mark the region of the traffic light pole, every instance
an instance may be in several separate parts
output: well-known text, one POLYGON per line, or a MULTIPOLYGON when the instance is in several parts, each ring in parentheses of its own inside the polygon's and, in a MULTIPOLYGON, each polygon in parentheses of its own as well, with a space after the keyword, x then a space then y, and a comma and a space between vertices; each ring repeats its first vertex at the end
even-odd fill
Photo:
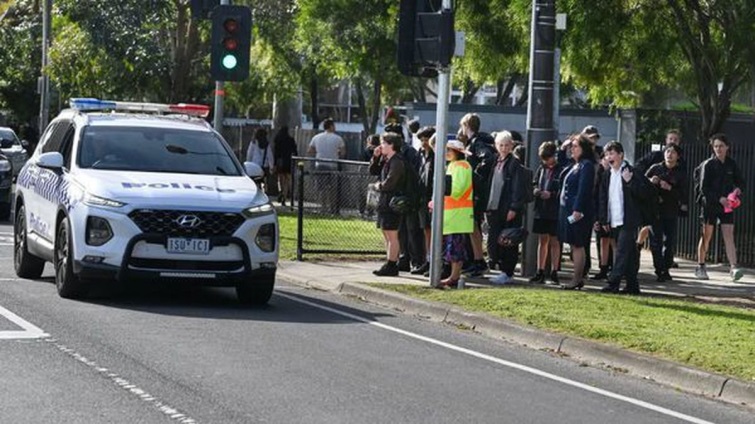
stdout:
MULTIPOLYGON (((433 287, 438 287, 441 281, 442 269, 443 210, 445 187, 445 180, 446 162, 445 158, 447 137, 449 100, 451 87, 451 66, 440 68, 438 78, 438 89, 436 119, 436 141, 434 150, 433 201, 432 222, 431 229, 430 282, 433 287)), ((442 9, 451 10, 451 0, 443 0, 442 9)))
MULTIPOLYGON (((223 81, 216 81, 215 90, 215 96, 214 115, 213 126, 216 131, 220 133, 222 131, 224 99, 225 94, 223 81)), ((230 0, 221 0, 220 5, 230 5, 230 0)))
MULTIPOLYGON (((554 141, 557 137, 554 124, 554 55, 556 31, 556 0, 532 0, 531 40, 528 113, 527 115, 528 163, 531 169, 536 169, 540 161, 537 153, 540 145, 546 141, 554 141)), ((523 255, 522 272, 524 276, 534 275, 537 265, 537 237, 528 237, 523 247, 523 255)), ((532 228, 534 217, 534 207, 532 202, 528 208, 527 219, 527 228, 532 228)))

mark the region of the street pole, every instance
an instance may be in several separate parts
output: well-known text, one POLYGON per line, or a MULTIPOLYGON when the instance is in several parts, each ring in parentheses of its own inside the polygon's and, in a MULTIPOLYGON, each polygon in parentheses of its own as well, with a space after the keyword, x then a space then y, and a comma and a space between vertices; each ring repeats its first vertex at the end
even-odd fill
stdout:
MULTIPOLYGON (((529 90, 528 112, 527 116, 528 162, 530 169, 536 169, 539 164, 539 159, 536 153, 543 142, 555 140, 554 113, 554 54, 556 30, 556 7, 555 0, 533 0, 532 7, 529 90)), ((529 276, 534 275, 537 265, 537 237, 528 237, 523 247, 522 275, 529 276)), ((528 206, 527 219, 527 228, 531 229, 534 221, 534 207, 532 203, 528 206)))
POLYGON ((43 0, 43 19, 42 50, 41 73, 41 77, 39 81, 40 103, 39 126, 39 134, 41 135, 46 128, 49 120, 50 98, 49 87, 50 85, 47 73, 47 68, 49 64, 49 50, 51 34, 51 18, 52 0, 43 0))
MULTIPOLYGON (((216 81, 215 86, 215 97, 213 128, 219 133, 222 131, 224 99, 225 94, 223 81, 216 81)), ((220 5, 230 5, 230 0, 221 0, 220 5)))
MULTIPOLYGON (((445 180, 446 162, 445 158, 447 134, 449 101, 451 86, 451 66, 439 69, 438 82, 438 89, 436 119, 436 136, 434 164, 433 187, 433 204, 431 233, 430 282, 433 287, 438 287, 441 281, 442 267, 443 212, 443 208, 445 188, 445 180)), ((451 0, 443 0, 442 7, 445 11, 451 9, 451 0)))

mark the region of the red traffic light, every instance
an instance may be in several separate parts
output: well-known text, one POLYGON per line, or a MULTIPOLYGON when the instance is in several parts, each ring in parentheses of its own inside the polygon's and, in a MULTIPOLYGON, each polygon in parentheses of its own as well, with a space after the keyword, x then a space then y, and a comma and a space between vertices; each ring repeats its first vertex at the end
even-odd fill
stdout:
POLYGON ((234 33, 238 30, 239 26, 237 21, 234 19, 230 18, 225 20, 223 26, 226 31, 230 33, 234 33))
POLYGON ((228 38, 224 39, 223 44, 224 48, 229 51, 233 51, 237 49, 238 47, 238 41, 234 38, 228 38))

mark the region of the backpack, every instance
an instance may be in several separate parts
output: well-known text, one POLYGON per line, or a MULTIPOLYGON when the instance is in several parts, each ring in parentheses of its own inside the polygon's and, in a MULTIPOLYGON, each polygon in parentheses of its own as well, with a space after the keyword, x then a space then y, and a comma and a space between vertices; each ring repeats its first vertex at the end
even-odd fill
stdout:
POLYGON ((694 202, 700 206, 704 206, 705 200, 702 188, 702 173, 703 169, 706 164, 710 159, 706 159, 695 168, 693 174, 693 190, 694 202))
POLYGON ((391 200, 391 209, 395 212, 403 214, 418 211, 420 206, 420 198, 419 175, 416 169, 410 161, 401 156, 404 166, 405 173, 402 187, 391 200))
POLYGON ((522 165, 519 169, 518 175, 516 177, 516 183, 519 188, 523 194, 522 202, 526 204, 530 203, 534 201, 533 184, 534 174, 532 170, 522 165))

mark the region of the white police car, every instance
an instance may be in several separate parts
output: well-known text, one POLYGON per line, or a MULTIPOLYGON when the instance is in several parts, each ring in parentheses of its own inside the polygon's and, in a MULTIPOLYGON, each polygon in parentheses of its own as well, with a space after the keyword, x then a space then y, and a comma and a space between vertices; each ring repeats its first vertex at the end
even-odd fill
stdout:
POLYGON ((35 152, 19 174, 15 196, 15 272, 21 278, 39 278, 46 262, 53 262, 57 289, 62 297, 74 298, 85 295, 90 286, 112 278, 126 283, 132 279, 168 279, 222 286, 235 286, 239 300, 245 303, 265 304, 273 292, 278 254, 278 231, 277 216, 267 197, 249 177, 258 178, 263 175, 261 168, 253 163, 241 164, 225 141, 201 117, 207 116, 210 108, 200 105, 169 105, 102 101, 94 99, 71 99, 71 108, 60 113, 46 129, 35 152))

